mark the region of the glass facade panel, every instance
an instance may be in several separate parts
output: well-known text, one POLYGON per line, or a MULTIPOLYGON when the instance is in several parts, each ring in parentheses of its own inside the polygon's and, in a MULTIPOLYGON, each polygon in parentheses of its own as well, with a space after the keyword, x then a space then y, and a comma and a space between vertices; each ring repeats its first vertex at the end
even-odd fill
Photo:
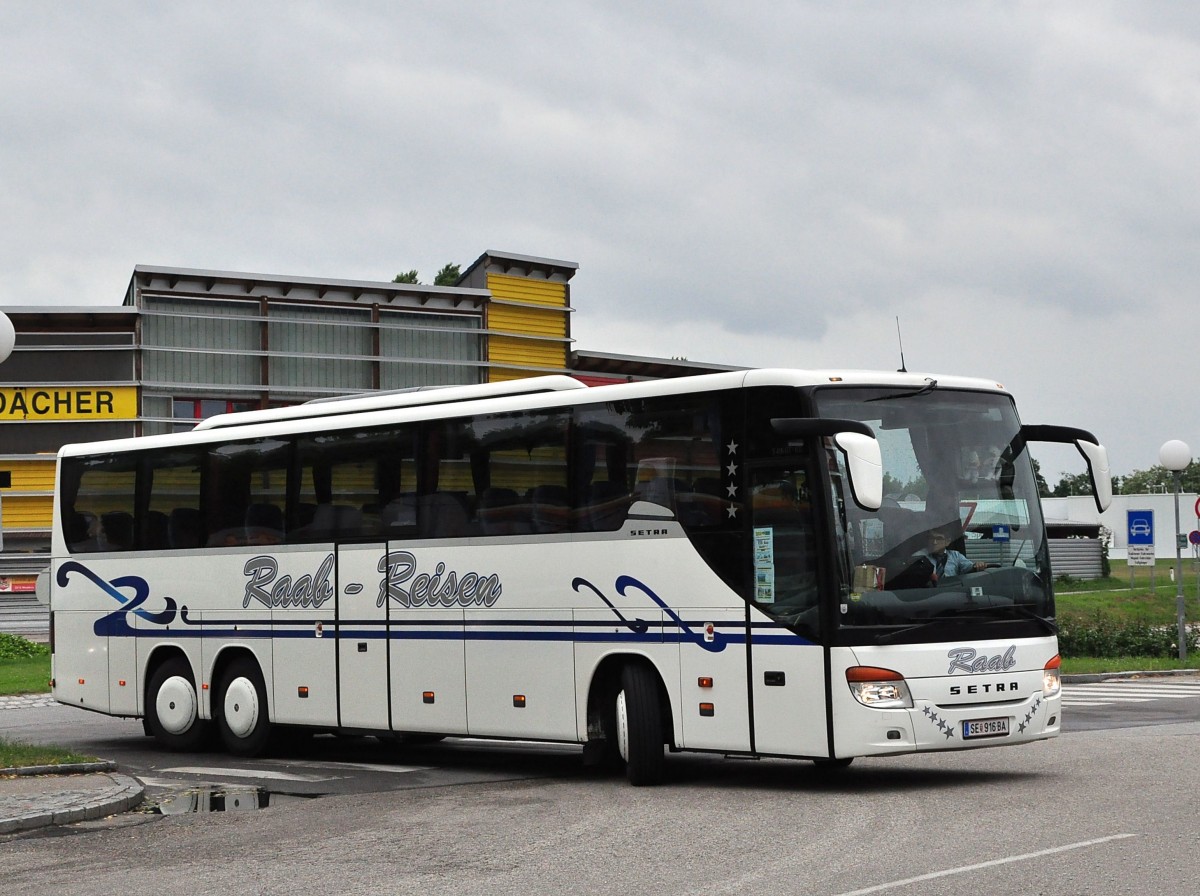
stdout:
POLYGON ((484 381, 484 372, 481 364, 484 354, 480 317, 464 315, 426 315, 380 312, 380 388, 395 389, 424 385, 472 384, 484 381))
POLYGON ((374 354, 374 336, 369 311, 343 308, 311 308, 288 306, 272 309, 268 326, 270 379, 273 384, 317 390, 331 390, 347 392, 373 388, 372 359, 374 354))
MULTIPOLYGON (((19 385, 37 385, 53 383, 80 383, 113 385, 132 382, 134 378, 134 363, 135 353, 133 349, 90 351, 76 348, 59 350, 46 348, 35 351, 15 351, 0 367, 0 383, 19 385)), ((23 332, 19 340, 23 344, 27 341, 23 332)))
POLYGON ((168 384, 255 385, 261 383, 261 330, 258 320, 259 309, 257 303, 211 302, 173 298, 147 297, 142 319, 143 349, 143 379, 149 383, 168 384))

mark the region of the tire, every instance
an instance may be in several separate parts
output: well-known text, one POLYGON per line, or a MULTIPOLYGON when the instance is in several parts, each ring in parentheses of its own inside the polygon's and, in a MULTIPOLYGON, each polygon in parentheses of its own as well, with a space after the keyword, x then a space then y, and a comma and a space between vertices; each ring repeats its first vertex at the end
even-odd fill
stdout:
POLYGON ((625 765, 627 779, 632 786, 653 786, 662 782, 665 770, 663 716, 657 676, 643 665, 629 665, 622 670, 621 687, 615 698, 615 725, 618 751, 625 765))
POLYGON ((217 693, 217 704, 213 711, 222 742, 228 751, 236 755, 250 757, 259 755, 266 749, 271 732, 265 686, 257 664, 248 658, 240 657, 232 662, 222 676, 217 693))
POLYGON ((207 745, 210 732, 209 723, 199 717, 199 702, 189 663, 183 657, 175 656, 168 659, 156 668, 147 686, 144 721, 146 729, 160 744, 169 750, 177 752, 197 751, 207 745))

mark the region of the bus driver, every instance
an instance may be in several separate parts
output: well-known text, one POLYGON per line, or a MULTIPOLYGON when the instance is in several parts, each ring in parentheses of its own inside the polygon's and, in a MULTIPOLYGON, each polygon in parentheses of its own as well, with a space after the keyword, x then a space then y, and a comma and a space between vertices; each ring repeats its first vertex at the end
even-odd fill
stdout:
POLYGON ((944 577, 962 575, 969 572, 986 569, 986 563, 982 561, 972 561, 959 551, 948 549, 949 540, 946 531, 934 528, 929 534, 928 548, 918 551, 917 556, 927 559, 932 567, 928 584, 933 587, 944 577))

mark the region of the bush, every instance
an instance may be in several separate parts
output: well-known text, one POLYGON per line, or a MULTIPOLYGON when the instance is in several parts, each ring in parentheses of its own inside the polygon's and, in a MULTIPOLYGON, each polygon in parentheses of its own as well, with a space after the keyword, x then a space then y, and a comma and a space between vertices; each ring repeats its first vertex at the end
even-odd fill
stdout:
POLYGON ((0 633, 0 661, 34 658, 49 655, 49 649, 47 645, 33 642, 21 637, 6 633, 0 633))
MULTIPOLYGON (((1098 611, 1089 615, 1068 615, 1059 617, 1059 646, 1062 657, 1114 657, 1121 656, 1176 657, 1179 652, 1175 626, 1150 625, 1146 620, 1120 619, 1098 611)), ((1188 654, 1195 652, 1200 641, 1200 633, 1190 628, 1186 634, 1188 654)))

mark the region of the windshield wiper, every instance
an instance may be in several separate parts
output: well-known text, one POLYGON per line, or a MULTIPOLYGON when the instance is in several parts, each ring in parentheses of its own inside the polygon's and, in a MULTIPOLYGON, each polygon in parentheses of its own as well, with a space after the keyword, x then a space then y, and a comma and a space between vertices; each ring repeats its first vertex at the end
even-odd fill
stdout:
POLYGON ((1041 616, 1021 605, 1001 605, 999 606, 968 606, 945 612, 927 620, 886 633, 876 638, 876 643, 883 644, 890 643, 907 634, 949 623, 978 622, 994 623, 1014 620, 998 615, 1000 611, 1039 623, 1050 634, 1058 635, 1058 625, 1051 619, 1041 616))
POLYGON ((1015 605, 1006 609, 1010 609, 1015 613, 1023 617, 1037 622, 1043 626, 1049 634, 1057 635, 1059 631, 1056 621, 1050 618, 1042 616, 1023 606, 1015 605))
POLYGON ((883 395, 864 400, 868 403, 887 400, 892 400, 920 396, 931 392, 937 388, 937 380, 932 378, 927 378, 926 385, 918 389, 910 391, 883 395))

